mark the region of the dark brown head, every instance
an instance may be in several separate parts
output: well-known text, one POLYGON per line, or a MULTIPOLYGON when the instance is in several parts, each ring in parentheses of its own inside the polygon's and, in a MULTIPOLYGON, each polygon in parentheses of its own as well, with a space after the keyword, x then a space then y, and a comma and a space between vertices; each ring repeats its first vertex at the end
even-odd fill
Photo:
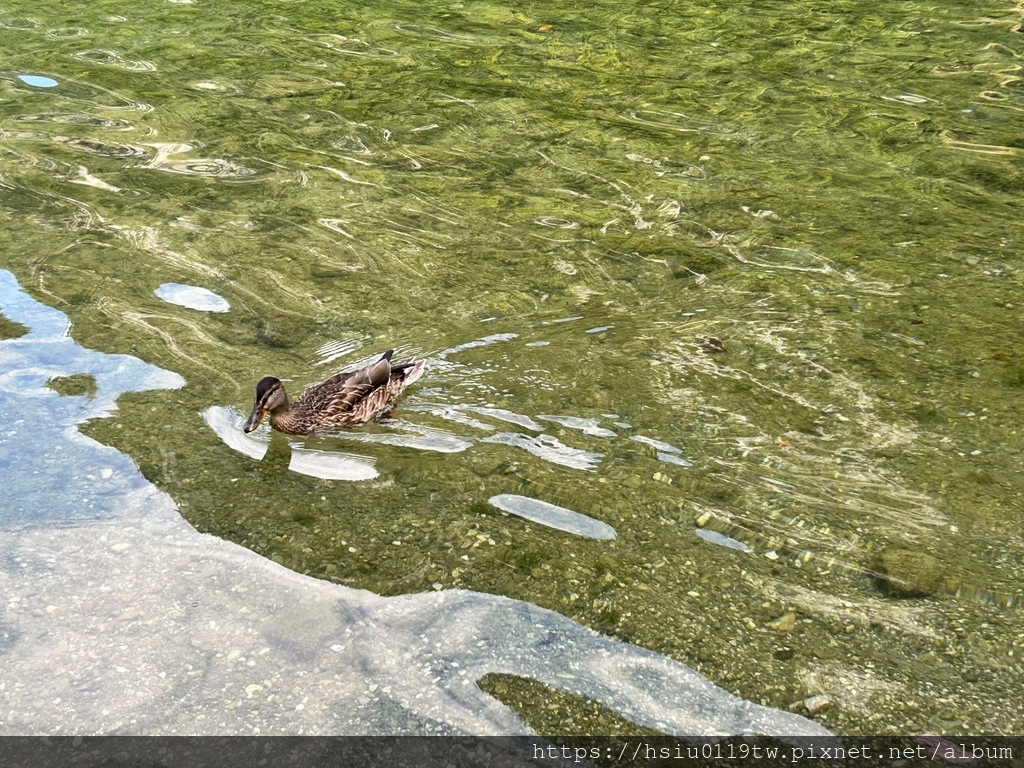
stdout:
POLYGON ((243 428, 244 432, 249 433, 256 429, 268 412, 272 412, 282 407, 287 408, 288 400, 283 386, 278 378, 266 377, 257 384, 253 410, 243 428))

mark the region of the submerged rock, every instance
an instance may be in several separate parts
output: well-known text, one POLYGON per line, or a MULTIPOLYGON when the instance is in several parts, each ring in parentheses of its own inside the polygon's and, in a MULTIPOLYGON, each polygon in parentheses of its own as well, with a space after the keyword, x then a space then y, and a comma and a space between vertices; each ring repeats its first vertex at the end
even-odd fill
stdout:
POLYGON ((788 612, 767 624, 770 629, 779 632, 790 632, 796 627, 796 614, 793 612, 788 612))
POLYGON ((831 698, 826 693, 820 693, 808 697, 803 701, 803 705, 809 714, 814 714, 828 707, 831 703, 831 698))
POLYGON ((907 549, 889 548, 881 552, 875 565, 878 575, 877 584, 882 591, 898 597, 925 597, 935 594, 944 584, 944 570, 939 560, 928 554, 907 549))

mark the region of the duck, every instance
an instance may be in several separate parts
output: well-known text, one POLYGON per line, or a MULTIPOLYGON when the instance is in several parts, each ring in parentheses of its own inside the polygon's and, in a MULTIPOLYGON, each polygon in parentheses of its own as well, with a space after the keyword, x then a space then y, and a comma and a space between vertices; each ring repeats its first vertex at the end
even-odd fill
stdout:
POLYGON ((268 414, 271 428, 285 434, 306 435, 316 432, 358 427, 390 411, 395 401, 409 385, 416 381, 423 373, 425 361, 412 358, 391 363, 394 350, 388 350, 375 362, 354 371, 340 373, 308 388, 294 402, 290 402, 281 381, 269 375, 257 383, 253 409, 243 428, 246 433, 254 431, 268 414))

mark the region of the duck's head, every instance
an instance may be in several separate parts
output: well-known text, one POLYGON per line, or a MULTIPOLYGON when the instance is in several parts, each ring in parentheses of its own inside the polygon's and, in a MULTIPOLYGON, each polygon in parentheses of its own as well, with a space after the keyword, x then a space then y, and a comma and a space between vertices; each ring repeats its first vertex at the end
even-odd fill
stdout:
POLYGON ((266 377, 257 384, 253 409, 243 428, 244 432, 249 433, 257 428, 267 413, 288 406, 288 400, 283 386, 279 379, 272 377, 266 377))

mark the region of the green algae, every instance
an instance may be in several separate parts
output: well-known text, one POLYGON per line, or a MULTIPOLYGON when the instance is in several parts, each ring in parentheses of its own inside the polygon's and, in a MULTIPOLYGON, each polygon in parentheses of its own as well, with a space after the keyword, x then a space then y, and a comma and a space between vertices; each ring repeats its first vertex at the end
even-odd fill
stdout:
MULTIPOLYGON (((25 7, 38 26, 1 30, 14 67, 61 74, 61 87, 44 95, 3 78, 2 261, 36 297, 68 313, 79 344, 137 356, 184 375, 186 389, 123 396, 118 414, 82 430, 128 453, 198 529, 228 538, 300 572, 387 594, 457 587, 509 595, 560 611, 599 631, 678 657, 735 693, 783 708, 825 691, 837 702, 816 718, 845 732, 1008 732, 1021 714, 1007 707, 1023 676, 1019 612, 1004 607, 1020 593, 1023 486, 1019 470, 1021 355, 1020 101, 1015 77, 1020 16, 1011 4, 836 3, 754 4, 601 3, 569 8, 459 4, 430 11, 410 2, 350 6, 267 3, 108 3, 59 18, 25 7), (432 358, 427 374, 399 406, 398 417, 472 440, 469 450, 449 455, 336 437, 310 438, 309 447, 373 455, 379 478, 353 485, 289 473, 286 447, 277 441, 260 463, 227 448, 198 415, 212 404, 247 409, 256 380, 270 373, 304 385, 391 346, 432 358), (547 422, 543 428, 563 445, 602 455, 594 469, 574 469, 486 437, 515 427, 468 410, 492 431, 450 422, 438 405, 591 418, 617 436, 605 439, 547 422), (955 594, 909 606, 889 603, 866 577, 880 550, 922 548, 944 565, 955 594), (532 496, 602 520, 618 531, 615 542, 589 542, 503 515, 485 503, 500 492, 532 496), (233 311, 211 316, 163 303, 152 292, 163 281, 201 285, 227 298, 233 311), (754 545, 753 556, 711 546, 691 533, 697 521, 754 545), (663 462, 635 433, 676 446, 692 468, 663 462), (496 333, 518 337, 441 357, 439 352, 496 333), (784 639, 764 627, 788 610, 800 617, 784 639), (699 340, 722 338, 727 354, 705 355, 699 340), (75 25, 87 31, 71 39, 47 33, 75 25), (931 684, 928 701, 907 694, 931 684)), ((558 732, 557 716, 535 712, 547 733, 558 732)), ((529 701, 531 688, 510 683, 509 698, 529 701)))

